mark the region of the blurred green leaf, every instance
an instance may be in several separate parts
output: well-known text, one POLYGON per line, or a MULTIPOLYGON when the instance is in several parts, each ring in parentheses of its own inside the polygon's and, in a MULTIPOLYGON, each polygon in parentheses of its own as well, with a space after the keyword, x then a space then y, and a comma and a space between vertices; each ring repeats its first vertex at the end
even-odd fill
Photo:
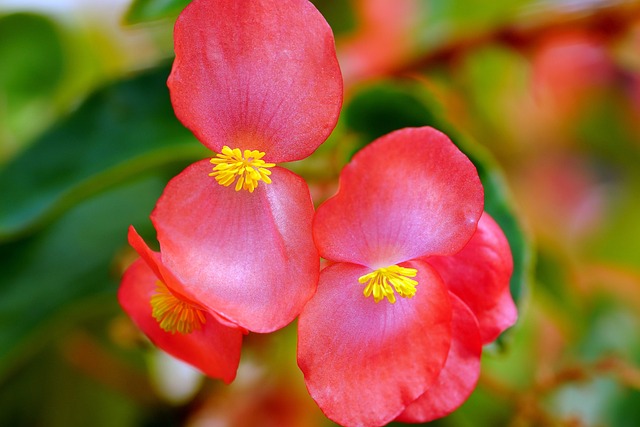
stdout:
POLYGON ((328 22, 335 36, 338 37, 342 34, 347 34, 357 29, 357 23, 354 9, 355 7, 352 2, 346 1, 341 1, 337 2, 333 0, 311 0, 312 2, 328 22))
POLYGON ((530 281, 532 264, 532 251, 529 243, 514 212, 512 200, 504 178, 496 163, 486 149, 463 133, 453 128, 441 115, 442 110, 435 99, 422 84, 410 82, 396 83, 385 82, 373 85, 361 89, 345 107, 343 113, 346 126, 360 135, 364 145, 391 131, 405 127, 422 126, 432 126, 444 132, 475 164, 485 189, 485 209, 501 226, 510 243, 514 260, 514 271, 511 281, 511 291, 515 301, 519 302, 530 281))
POLYGON ((637 180, 638 165, 640 161, 640 151, 638 147, 637 119, 628 110, 626 97, 629 96, 628 89, 623 90, 608 88, 608 90, 598 94, 591 101, 582 105, 579 117, 574 123, 576 136, 601 162, 610 162, 620 172, 624 170, 636 175, 637 180))
POLYGON ((35 229, 88 196, 162 164, 180 161, 186 162, 208 156, 208 152, 174 116, 165 82, 170 69, 165 67, 103 89, 94 94, 73 114, 39 139, 0 172, 0 193, 6 202, 0 211, 0 242, 10 240, 35 229))
MULTIPOLYGON (((99 382, 94 378, 88 378, 85 373, 70 365, 68 360, 64 359, 58 346, 50 345, 47 349, 34 358, 28 367, 9 379, 0 389, 0 426, 85 427, 140 426, 139 409, 136 405, 136 401, 99 382), (34 410, 31 402, 38 402, 38 410, 34 410)), ((106 366, 107 371, 113 369, 106 366)))
POLYGON ((112 294, 114 299, 119 272, 110 273, 116 251, 125 246, 127 227, 132 223, 143 230, 151 228, 148 215, 170 176, 157 175, 123 185, 89 199, 74 208, 35 236, 0 246, 0 269, 4 272, 0 277, 0 379, 14 363, 24 360, 32 345, 37 347, 51 337, 56 325, 54 320, 63 321, 62 315, 69 316, 71 308, 77 303, 102 294, 112 294))
POLYGON ((465 57, 456 71, 462 87, 461 92, 465 98, 470 110, 469 119, 478 134, 484 135, 489 140, 494 151, 508 152, 513 149, 513 142, 521 139, 521 129, 513 125, 514 116, 512 112, 517 100, 525 100, 529 96, 530 86, 529 65, 525 57, 518 52, 505 46, 493 45, 473 51, 465 57))
POLYGON ((4 58, 0 67, 0 164, 4 163, 11 154, 16 151, 20 143, 34 128, 40 129, 39 123, 32 123, 33 119, 48 115, 46 100, 52 96, 60 84, 64 73, 67 59, 64 50, 61 32, 54 22, 43 16, 26 13, 16 13, 0 17, 0 58, 4 58))
MULTIPOLYGON (((586 241, 582 249, 587 256, 593 259, 597 259, 620 266, 626 266, 637 271, 638 267, 638 254, 640 254, 640 221, 638 221, 638 212, 640 212, 640 174, 637 172, 624 175, 621 179, 617 179, 614 185, 610 185, 608 190, 612 197, 613 201, 608 208, 606 220, 586 241)), ((616 172, 623 172, 625 168, 618 163, 610 166, 616 165, 620 167, 616 172)), ((633 158, 634 154, 629 154, 628 158, 633 158)))
POLYGON ((57 387, 53 384, 41 410, 40 420, 46 420, 46 425, 53 427, 66 427, 79 426, 106 427, 117 426, 122 427, 139 425, 138 409, 130 398, 87 377, 67 366, 62 365, 50 374, 52 382, 56 381, 57 387), (68 405, 72 401, 75 405, 68 405))
POLYGON ((566 256, 566 253, 551 245, 546 245, 542 242, 539 242, 535 256, 536 262, 535 268, 536 288, 540 296, 544 296, 547 305, 556 307, 560 310, 562 314, 570 318, 579 319, 583 319, 587 310, 585 301, 576 299, 572 288, 566 285, 572 282, 572 277, 576 276, 573 269, 577 268, 574 262, 566 256))
POLYGON ((390 84, 378 84, 360 92, 346 105, 343 113, 348 127, 365 137, 367 143, 378 137, 403 127, 436 126, 437 122, 433 112, 405 86, 390 84))
POLYGON ((49 19, 39 15, 24 13, 17 13, 0 17, 0 57, 5 58, 0 69, 0 94, 7 98, 3 101, 8 103, 9 108, 32 97, 46 96, 54 90, 59 82, 63 73, 64 63, 64 55, 60 33, 56 25, 49 19))
POLYGON ((634 427, 640 425, 640 405, 637 404, 640 402, 640 390, 628 388, 620 392, 620 396, 614 401, 610 402, 607 412, 608 417, 606 417, 612 421, 610 425, 618 427, 634 427))
MULTIPOLYGON (((500 0, 488 2, 481 0, 455 0, 443 2, 434 2, 429 4, 429 14, 428 19, 434 23, 439 23, 446 22, 451 26, 453 31, 463 33, 472 33, 482 29, 494 27, 499 25, 511 19, 528 6, 538 1, 536 0, 500 0)), ((429 31, 428 25, 424 25, 425 30, 429 31)))
POLYGON ((189 4, 191 0, 133 0, 130 7, 125 16, 125 22, 129 24, 135 24, 164 19, 174 18, 189 4))

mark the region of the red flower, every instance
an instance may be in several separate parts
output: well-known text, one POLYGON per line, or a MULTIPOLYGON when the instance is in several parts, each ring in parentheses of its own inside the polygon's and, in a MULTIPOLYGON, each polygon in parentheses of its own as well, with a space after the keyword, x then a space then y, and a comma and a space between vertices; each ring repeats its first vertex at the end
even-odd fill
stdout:
POLYGON ((313 237, 321 255, 332 263, 321 272, 317 293, 305 307, 299 318, 298 361, 311 395, 328 417, 343 425, 376 426, 394 420, 423 422, 449 414, 466 399, 475 386, 479 374, 481 345, 495 339, 499 333, 515 322, 516 312, 508 287, 512 268, 511 250, 499 227, 483 210, 483 189, 473 164, 441 133, 431 128, 402 129, 378 139, 360 152, 342 172, 339 192, 318 208, 313 224, 313 237))
POLYGON ((239 351, 239 330, 269 332, 285 326, 297 316, 316 290, 319 272, 319 256, 312 239, 311 226, 314 210, 307 184, 299 176, 275 164, 306 158, 327 138, 337 121, 342 101, 342 81, 331 29, 317 10, 307 0, 193 0, 179 16, 174 33, 176 57, 168 83, 175 114, 205 146, 219 153, 212 159, 194 163, 168 183, 151 216, 161 248, 160 255, 151 256, 141 239, 133 237, 132 244, 147 262, 136 262, 124 277, 119 296, 124 308, 157 345, 213 376, 232 381, 239 351), (164 283, 154 291, 156 280, 164 283))
POLYGON ((342 81, 336 57, 332 32, 322 15, 306 0, 213 1, 196 0, 186 7, 176 22, 174 35, 176 57, 168 83, 176 115, 207 147, 219 153, 211 162, 204 160, 190 166, 168 184, 152 215, 161 249, 163 263, 174 272, 199 302, 239 325, 257 333, 279 329, 293 320, 314 292, 318 280, 319 259, 311 237, 312 203, 306 183, 294 173, 273 164, 301 159, 312 153, 328 136, 336 124, 342 101, 342 81))
POLYGON ((230 383, 235 377, 239 361, 243 330, 223 319, 216 313, 199 304, 181 282, 161 263, 160 254, 151 251, 132 226, 129 230, 129 241, 141 257, 132 264, 124 274, 118 295, 119 302, 135 323, 151 340, 155 345, 174 356, 194 366, 207 375, 230 383))

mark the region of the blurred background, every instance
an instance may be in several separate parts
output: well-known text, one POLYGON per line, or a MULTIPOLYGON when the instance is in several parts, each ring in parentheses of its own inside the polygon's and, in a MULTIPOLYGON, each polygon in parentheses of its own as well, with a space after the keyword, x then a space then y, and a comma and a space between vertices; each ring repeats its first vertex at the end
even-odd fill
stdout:
MULTIPOLYGON (((407 126, 431 125, 445 132, 475 162, 486 189, 486 208, 506 231, 516 263, 511 288, 521 314, 518 323, 483 353, 483 371, 475 393, 459 410, 430 426, 640 426, 640 1, 628 0, 393 0, 319 0, 315 2, 334 30, 347 95, 339 124, 329 140, 308 159, 287 165, 308 180, 316 204, 333 194, 340 169, 358 149, 382 134, 407 126)), ((271 335, 247 335, 237 379, 230 387, 206 378, 154 349, 120 310, 115 297, 121 274, 135 256, 126 243, 127 225, 134 224, 150 242, 155 236, 148 217, 166 182, 191 162, 212 155, 174 118, 166 86, 172 58, 172 24, 188 0, 0 0, 0 426, 194 426, 331 426, 307 394, 295 360, 295 324, 271 335)))

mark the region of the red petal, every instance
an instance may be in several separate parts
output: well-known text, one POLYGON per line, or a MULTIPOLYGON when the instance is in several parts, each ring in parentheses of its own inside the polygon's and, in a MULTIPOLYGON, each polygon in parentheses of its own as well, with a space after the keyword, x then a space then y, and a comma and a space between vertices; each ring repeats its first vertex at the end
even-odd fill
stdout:
POLYGON ((235 148, 266 151, 265 162, 291 161, 307 157, 326 139, 335 126, 342 103, 342 79, 336 56, 332 31, 322 16, 307 0, 195 1, 188 5, 177 20, 174 33, 176 59, 168 83, 175 112, 184 125, 191 129, 204 145, 217 152, 225 145, 235 148))
POLYGON ((318 208, 314 224, 314 238, 322 257, 335 261, 352 262, 377 268, 428 255, 446 255, 458 252, 472 236, 483 208, 483 190, 475 168, 466 156, 443 134, 432 127, 402 129, 380 138, 361 150, 342 171, 339 192, 318 208))
MULTIPOLYGON (((195 301, 196 299, 189 290, 185 288, 181 282, 175 276, 175 275, 162 264, 160 253, 152 251, 133 226, 129 226, 128 239, 131 245, 157 277, 164 283, 171 288, 172 292, 182 295, 185 299, 195 301)), ((210 314, 216 317, 219 322, 229 327, 238 328, 239 326, 233 322, 225 318, 217 312, 211 312, 210 314)), ((249 332, 242 327, 243 333, 249 332)))
POLYGON ((205 160, 192 165, 168 183, 151 216, 158 233, 163 262, 196 300, 237 324, 255 332, 268 332, 281 328, 292 321, 315 291, 319 272, 319 257, 311 237, 311 226, 313 207, 307 185, 300 177, 283 168, 272 168, 272 184, 261 183, 253 193, 219 185, 214 179, 208 176, 212 164, 205 160))
POLYGON ((427 260, 438 272, 451 291, 457 295, 472 311, 478 319, 483 343, 493 342, 502 331, 514 324, 517 318, 517 311, 510 294, 509 283, 513 268, 513 262, 508 242, 499 226, 486 212, 481 218, 476 232, 464 249, 455 255, 447 257, 432 257, 427 260))
POLYGON ((162 280, 165 284, 168 280, 163 273, 165 269, 162 266, 159 253, 152 251, 143 239, 131 224, 128 230, 128 242, 138 254, 146 263, 148 267, 152 270, 156 277, 162 280))
POLYGON ((369 268, 352 264, 340 263, 329 266, 321 272, 318 291, 300 315, 298 327, 298 363, 304 374, 307 387, 312 397, 327 416, 341 425, 382 425, 392 420, 410 403, 420 396, 436 379, 444 364, 450 346, 451 310, 449 295, 438 276, 426 263, 412 262, 406 265, 419 271, 415 279, 419 282, 416 295, 412 299, 398 298, 394 305, 385 300, 375 304, 373 297, 363 297, 364 286, 357 281, 359 277, 370 272, 369 268))
POLYGON ((452 343, 446 363, 439 376, 436 383, 414 402, 410 404, 397 419, 397 421, 418 423, 430 421, 447 415, 459 407, 469 396, 474 389, 480 374, 480 360, 482 345, 477 322, 474 315, 464 303, 453 294, 450 294, 453 312, 452 323, 452 343))
POLYGON ((138 259, 125 272, 118 294, 119 302, 125 311, 157 347, 197 368, 210 377, 222 379, 226 383, 230 383, 235 377, 239 361, 242 338, 243 333, 240 329, 224 326, 208 313, 205 313, 206 322, 201 329, 185 335, 179 333, 171 334, 161 329, 156 320, 151 316, 152 310, 150 300, 155 291, 156 283, 159 279, 143 259, 138 259))

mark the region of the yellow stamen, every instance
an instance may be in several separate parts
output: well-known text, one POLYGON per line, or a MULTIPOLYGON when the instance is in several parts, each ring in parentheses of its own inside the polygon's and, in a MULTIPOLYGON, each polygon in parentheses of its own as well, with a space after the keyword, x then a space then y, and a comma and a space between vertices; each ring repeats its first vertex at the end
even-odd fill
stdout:
POLYGON ((244 152, 237 148, 233 149, 225 145, 219 154, 209 162, 216 165, 213 170, 209 175, 214 177, 218 183, 224 186, 230 186, 239 177, 235 187, 236 192, 242 189, 253 192, 260 180, 268 184, 272 182, 269 176, 271 172, 268 168, 274 167, 275 163, 267 163, 261 158, 266 154, 257 150, 244 150, 244 152))
POLYGON ((170 291, 163 282, 158 281, 155 293, 151 298, 150 303, 152 307, 152 317, 158 321, 160 327, 165 331, 174 334, 178 332, 182 334, 187 334, 196 330, 200 330, 206 321, 203 311, 197 308, 188 302, 184 301, 170 291))
POLYGON ((374 302, 378 303, 386 297, 392 304, 396 302, 396 298, 391 285, 400 296, 406 298, 411 298, 415 295, 418 282, 409 278, 417 275, 417 269, 399 267, 401 266, 394 265, 384 268, 380 268, 372 272, 362 276, 357 280, 362 284, 368 282, 363 292, 366 298, 373 294, 374 302))

